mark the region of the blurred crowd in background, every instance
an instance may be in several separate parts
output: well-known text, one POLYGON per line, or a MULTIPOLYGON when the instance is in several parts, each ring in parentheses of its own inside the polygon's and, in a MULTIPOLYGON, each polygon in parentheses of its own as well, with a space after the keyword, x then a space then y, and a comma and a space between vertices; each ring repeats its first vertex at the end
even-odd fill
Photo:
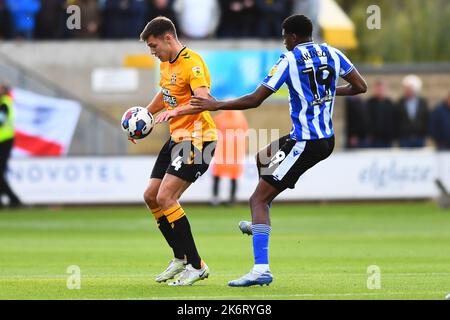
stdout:
POLYGON ((239 38, 244 37, 267 38, 279 38, 281 23, 285 17, 295 12, 303 12, 316 21, 318 12, 318 1, 312 0, 44 0, 0 0, 0 39, 52 39, 85 38, 118 39, 137 38, 146 23, 156 16, 163 15, 173 20, 178 27, 181 36, 196 39, 202 39, 214 37, 221 38, 239 38), (66 26, 67 19, 73 11, 66 9, 72 5, 79 6, 81 14, 81 28, 77 30, 70 30, 66 26))
POLYGON ((372 89, 373 95, 365 98, 359 96, 347 97, 345 105, 345 118, 346 142, 345 147, 349 149, 358 148, 390 148, 396 146, 403 148, 420 148, 426 146, 426 139, 430 136, 438 150, 450 150, 450 90, 441 102, 435 108, 431 108, 425 98, 421 95, 422 83, 421 79, 415 75, 408 75, 402 79, 403 92, 402 97, 397 101, 393 101, 389 96, 385 82, 381 78, 376 81, 372 89))

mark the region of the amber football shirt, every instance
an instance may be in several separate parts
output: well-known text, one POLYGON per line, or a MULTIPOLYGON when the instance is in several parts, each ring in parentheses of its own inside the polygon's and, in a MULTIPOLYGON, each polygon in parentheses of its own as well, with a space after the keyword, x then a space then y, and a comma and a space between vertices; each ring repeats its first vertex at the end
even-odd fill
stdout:
MULTIPOLYGON (((190 101, 194 90, 203 86, 210 88, 210 75, 207 67, 200 55, 186 47, 184 47, 173 61, 160 63, 160 85, 163 95, 164 105, 169 110, 188 104, 190 101)), ((173 118, 169 121, 171 137, 176 142, 184 140, 191 140, 198 146, 205 141, 213 141, 217 140, 216 126, 208 110, 201 113, 193 115, 186 115, 173 118)))

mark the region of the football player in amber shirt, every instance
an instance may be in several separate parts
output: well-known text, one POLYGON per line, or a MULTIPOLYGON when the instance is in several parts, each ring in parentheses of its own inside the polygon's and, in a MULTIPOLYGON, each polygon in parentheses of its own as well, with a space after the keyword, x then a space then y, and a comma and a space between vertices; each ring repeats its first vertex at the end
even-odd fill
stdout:
POLYGON ((168 285, 191 285, 197 281, 207 278, 209 274, 208 267, 198 254, 189 223, 184 211, 178 201, 183 192, 207 170, 215 149, 217 137, 216 129, 213 119, 208 111, 194 114, 187 112, 175 113, 180 108, 189 106, 192 95, 210 98, 210 78, 208 69, 203 60, 197 53, 182 45, 178 40, 175 27, 171 20, 165 17, 157 17, 148 23, 141 34, 140 39, 146 42, 152 55, 156 56, 161 62, 160 67, 160 83, 161 91, 157 93, 147 108, 150 113, 154 114, 166 109, 160 116, 156 118, 157 122, 169 121, 171 137, 161 149, 152 172, 149 184, 144 194, 145 202, 153 214, 161 231, 174 253, 174 257, 165 271, 156 277, 156 282, 164 282, 173 279, 168 285))

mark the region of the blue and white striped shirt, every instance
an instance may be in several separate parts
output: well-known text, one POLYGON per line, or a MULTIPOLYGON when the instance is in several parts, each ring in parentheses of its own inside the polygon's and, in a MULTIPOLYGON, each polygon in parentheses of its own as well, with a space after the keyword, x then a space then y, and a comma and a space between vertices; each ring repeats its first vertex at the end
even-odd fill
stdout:
POLYGON ((288 86, 290 98, 290 113, 293 124, 290 134, 293 140, 313 140, 331 137, 333 133, 332 118, 336 89, 339 76, 344 77, 355 68, 347 57, 340 51, 326 44, 317 44, 312 42, 298 44, 292 51, 284 52, 267 76, 261 84, 276 92, 285 82, 288 86))

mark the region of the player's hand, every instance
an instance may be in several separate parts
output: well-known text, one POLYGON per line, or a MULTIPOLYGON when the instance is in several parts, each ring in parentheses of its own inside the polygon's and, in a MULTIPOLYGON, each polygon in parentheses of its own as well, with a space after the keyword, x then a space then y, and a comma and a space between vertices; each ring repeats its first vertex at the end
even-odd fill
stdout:
POLYGON ((193 96, 191 99, 190 104, 194 106, 199 107, 203 110, 211 111, 215 111, 218 110, 219 106, 219 102, 212 97, 210 98, 212 99, 208 99, 198 96, 193 96))
POLYGON ((156 124, 161 123, 167 121, 176 116, 176 111, 174 110, 170 110, 162 112, 156 116, 155 122, 156 124))
POLYGON ((135 140, 135 139, 128 137, 128 140, 132 142, 133 144, 137 144, 135 140))

